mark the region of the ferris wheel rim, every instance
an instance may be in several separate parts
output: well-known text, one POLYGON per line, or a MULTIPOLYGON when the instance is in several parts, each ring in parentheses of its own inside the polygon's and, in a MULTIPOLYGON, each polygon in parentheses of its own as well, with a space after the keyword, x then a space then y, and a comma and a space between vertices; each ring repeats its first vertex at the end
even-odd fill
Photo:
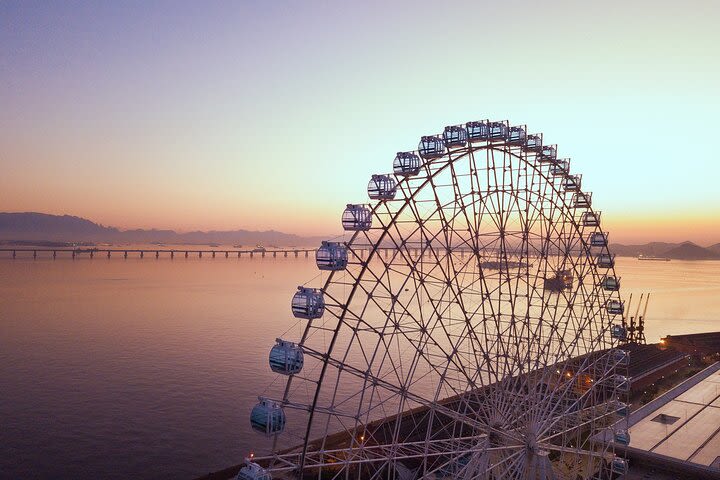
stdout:
MULTIPOLYGON (((406 197, 389 222, 381 227, 382 232, 376 242, 369 247, 366 262, 358 257, 352 248, 348 249, 360 262, 360 269, 347 296, 339 315, 334 315, 337 319, 337 325, 332 335, 318 379, 312 405, 309 409, 309 417, 302 452, 302 458, 307 454, 308 446, 311 442, 310 433, 312 426, 314 413, 318 405, 318 398, 338 335, 343 326, 348 309, 363 277, 368 270, 368 266, 373 257, 379 257, 380 244, 388 237, 389 226, 394 224, 405 209, 409 207, 417 194, 430 183, 431 187, 433 179, 447 168, 452 169, 455 162, 478 151, 496 151, 511 155, 532 169, 552 188, 553 198, 560 198, 565 211, 573 212, 571 224, 588 256, 592 252, 582 235, 584 230, 574 216, 574 209, 568 202, 565 191, 556 186, 552 177, 543 172, 540 165, 536 165, 511 152, 510 144, 490 144, 474 147, 468 144, 463 153, 454 158, 451 151, 435 159, 426 160, 422 167, 427 170, 428 175, 421 184, 415 187, 412 194, 406 197), (439 169, 431 173, 430 164, 444 163, 439 169)), ((393 174, 397 181, 398 188, 409 187, 411 177, 393 174)), ((335 278, 341 272, 331 271, 321 290, 325 294, 335 278)), ((312 327, 313 320, 310 320, 304 329, 299 345, 305 347, 305 342, 312 327)), ((386 200, 380 200, 371 205, 371 214, 375 217, 379 209, 386 204, 386 200)), ((349 240, 343 243, 350 248, 358 237, 363 235, 363 231, 355 231, 349 240)), ((292 374, 288 379, 283 399, 286 403, 293 377, 292 374)), ((477 246, 468 257, 477 256, 477 246)), ((616 279, 614 264, 610 269, 616 279)), ((591 205, 584 210, 594 212, 591 205)), ((602 227, 598 225, 596 231, 603 232, 602 227)), ((607 324, 602 331, 604 332, 611 327, 607 324)), ((299 466, 301 471, 304 464, 304 458, 299 466)), ((415 231, 421 230, 419 226, 415 231)), ((433 402, 437 403, 437 397, 433 402)))

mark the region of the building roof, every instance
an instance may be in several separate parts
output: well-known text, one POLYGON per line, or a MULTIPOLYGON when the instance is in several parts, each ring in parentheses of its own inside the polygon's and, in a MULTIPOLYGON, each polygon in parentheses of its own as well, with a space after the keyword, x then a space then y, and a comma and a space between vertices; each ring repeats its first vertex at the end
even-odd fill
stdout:
MULTIPOLYGON (((720 363, 719 361, 631 414, 628 420, 627 427, 630 437, 630 444, 627 450, 634 457, 675 461, 695 465, 716 472, 720 475, 720 363)), ((615 425, 616 429, 625 427, 622 422, 615 425)))
POLYGON ((670 348, 666 349, 661 349, 657 344, 640 344, 630 343, 620 347, 630 353, 630 363, 628 371, 629 376, 635 381, 653 373, 659 369, 679 361, 687 357, 687 354, 678 351, 670 348))
POLYGON ((706 333, 677 335, 669 335, 661 340, 663 344, 687 351, 709 354, 714 353, 720 353, 720 332, 710 332, 706 333))

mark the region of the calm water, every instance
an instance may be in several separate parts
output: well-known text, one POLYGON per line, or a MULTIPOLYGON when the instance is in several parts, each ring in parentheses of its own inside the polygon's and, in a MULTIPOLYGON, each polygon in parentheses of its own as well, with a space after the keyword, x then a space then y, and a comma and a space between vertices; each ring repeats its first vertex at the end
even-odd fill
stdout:
MULTIPOLYGON (((0 478, 190 478, 240 462, 257 441, 247 422, 250 407, 271 382, 278 380, 267 368, 267 352, 276 337, 297 338, 300 326, 289 312, 289 300, 297 285, 319 276, 312 258, 125 259, 0 259, 0 478)), ((617 260, 625 299, 630 293, 653 292, 648 312, 647 337, 651 342, 666 334, 720 330, 720 262, 641 262, 630 258, 617 260)), ((319 277, 310 285, 321 285, 319 277)))

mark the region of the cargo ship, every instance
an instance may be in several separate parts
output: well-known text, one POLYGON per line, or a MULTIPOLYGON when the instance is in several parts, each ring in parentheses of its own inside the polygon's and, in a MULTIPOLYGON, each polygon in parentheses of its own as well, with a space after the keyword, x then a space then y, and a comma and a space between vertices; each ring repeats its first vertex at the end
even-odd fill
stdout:
POLYGON ((639 260, 650 261, 669 261, 672 259, 665 257, 648 256, 644 255, 638 255, 637 259, 639 260))

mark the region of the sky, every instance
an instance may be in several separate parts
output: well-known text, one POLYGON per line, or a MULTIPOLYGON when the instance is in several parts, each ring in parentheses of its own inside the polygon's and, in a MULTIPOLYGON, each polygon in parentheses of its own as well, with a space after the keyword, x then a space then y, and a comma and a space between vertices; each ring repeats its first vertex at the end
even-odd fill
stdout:
POLYGON ((372 173, 389 173, 395 152, 415 149, 420 135, 440 133, 444 126, 483 118, 504 119, 544 133, 545 140, 559 145, 559 155, 572 157, 572 170, 581 174, 612 241, 692 240, 702 244, 720 243, 720 162, 717 113, 720 106, 719 1, 605 1, 601 2, 471 1, 436 2, 262 1, 204 2, 166 1, 37 2, 0 1, 0 211, 30 211, 76 215, 119 228, 230 229, 277 230, 305 235, 337 233, 344 204, 366 202, 366 183, 372 173))

